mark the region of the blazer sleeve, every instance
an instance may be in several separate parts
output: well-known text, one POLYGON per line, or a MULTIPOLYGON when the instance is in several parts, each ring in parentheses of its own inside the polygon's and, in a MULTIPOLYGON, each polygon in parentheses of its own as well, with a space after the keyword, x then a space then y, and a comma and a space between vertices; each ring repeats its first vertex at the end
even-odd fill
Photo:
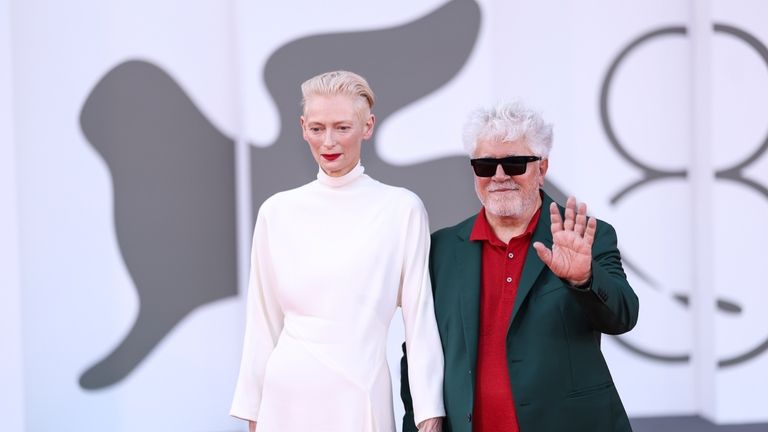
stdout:
POLYGON ((253 238, 246 308, 246 325, 240 369, 233 401, 229 415, 246 420, 257 420, 261 403, 264 375, 267 361, 276 344, 283 327, 283 312, 276 298, 274 277, 272 276, 267 232, 267 212, 263 205, 257 217, 253 238))
POLYGON ((428 262, 430 240, 427 215, 422 203, 417 199, 417 205, 411 210, 405 234, 405 250, 401 282, 400 299, 405 331, 405 351, 407 355, 407 379, 405 383, 408 388, 413 411, 413 418, 415 425, 429 418, 445 416, 443 401, 443 379, 444 361, 441 344, 435 317, 428 262))
POLYGON ((605 222, 598 221, 596 236, 593 246, 592 276, 591 281, 586 288, 572 288, 592 327, 601 332, 608 334, 620 334, 630 331, 635 325, 638 319, 639 303, 637 296, 629 284, 622 266, 621 257, 617 245, 617 238, 614 228, 605 222))

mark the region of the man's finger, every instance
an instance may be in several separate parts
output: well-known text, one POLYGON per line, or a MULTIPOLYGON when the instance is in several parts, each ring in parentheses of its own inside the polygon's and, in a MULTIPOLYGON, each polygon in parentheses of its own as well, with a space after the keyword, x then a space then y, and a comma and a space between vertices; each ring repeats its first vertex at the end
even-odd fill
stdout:
POLYGON ((549 267, 552 260, 552 251, 545 246, 540 242, 534 242, 533 246, 537 253, 539 257, 546 266, 549 267))
POLYGON ((572 202, 572 198, 569 198, 566 207, 565 211, 565 215, 563 225, 563 229, 566 231, 571 231, 574 229, 575 219, 575 206, 574 199, 572 202))
POLYGON ((551 231, 553 233, 563 230, 562 220, 557 204, 553 202, 550 206, 551 231))
POLYGON ((587 222, 586 211, 586 204, 583 203, 579 204, 577 213, 575 221, 574 230, 578 235, 583 237, 585 231, 587 222))
POLYGON ((594 217, 590 217, 587 223, 586 229, 583 237, 585 241, 591 249, 596 231, 596 226, 597 222, 594 217))

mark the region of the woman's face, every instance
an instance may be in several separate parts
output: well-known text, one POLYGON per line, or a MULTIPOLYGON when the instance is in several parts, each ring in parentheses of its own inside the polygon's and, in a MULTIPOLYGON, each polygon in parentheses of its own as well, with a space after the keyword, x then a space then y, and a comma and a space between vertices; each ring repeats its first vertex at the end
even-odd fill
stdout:
POLYGON ((308 98, 305 103, 304 114, 300 119, 303 137, 308 143, 313 156, 323 171, 330 176, 337 177, 345 175, 353 169, 359 161, 362 141, 369 139, 372 135, 375 117, 366 110, 361 114, 361 105, 352 98, 344 95, 324 96, 315 95, 308 98))

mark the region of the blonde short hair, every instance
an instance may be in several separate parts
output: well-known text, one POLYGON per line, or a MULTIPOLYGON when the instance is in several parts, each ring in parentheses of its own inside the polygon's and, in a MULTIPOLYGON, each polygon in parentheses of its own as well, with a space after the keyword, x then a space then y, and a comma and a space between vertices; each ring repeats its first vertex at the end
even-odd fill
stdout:
POLYGON ((302 96, 301 107, 305 109, 306 101, 312 96, 330 96, 343 95, 348 96, 360 102, 361 114, 366 115, 365 108, 370 112, 374 105, 375 99, 374 93, 366 80, 361 76, 352 72, 340 70, 323 73, 313 77, 303 82, 301 86, 302 96))

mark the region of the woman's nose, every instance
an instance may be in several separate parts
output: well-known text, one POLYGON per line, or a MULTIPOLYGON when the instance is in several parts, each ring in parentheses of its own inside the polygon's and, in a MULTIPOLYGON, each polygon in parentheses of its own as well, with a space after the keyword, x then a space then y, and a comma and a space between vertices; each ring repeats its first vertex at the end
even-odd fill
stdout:
POLYGON ((327 130, 324 135, 323 140, 323 145, 327 147, 333 147, 335 141, 331 130, 327 130))

